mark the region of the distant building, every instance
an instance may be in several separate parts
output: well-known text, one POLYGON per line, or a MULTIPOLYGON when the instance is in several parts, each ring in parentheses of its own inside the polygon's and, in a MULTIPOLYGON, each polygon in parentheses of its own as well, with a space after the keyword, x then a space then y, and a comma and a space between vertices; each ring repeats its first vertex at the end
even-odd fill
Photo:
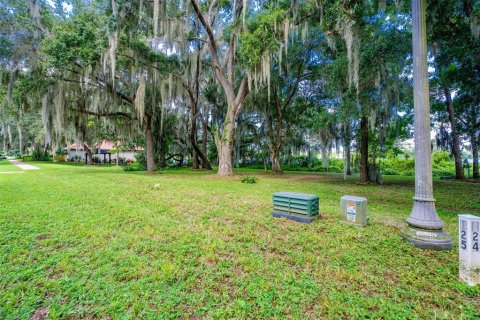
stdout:
MULTIPOLYGON (((108 140, 104 140, 94 145, 91 149, 93 158, 99 161, 104 163, 109 162, 117 162, 117 156, 125 161, 135 161, 135 153, 139 151, 143 151, 145 149, 140 146, 136 146, 129 148, 115 148, 115 142, 108 140)), ((83 144, 71 144, 67 149, 68 160, 73 161, 85 161, 86 157, 86 152, 84 149, 83 144)))

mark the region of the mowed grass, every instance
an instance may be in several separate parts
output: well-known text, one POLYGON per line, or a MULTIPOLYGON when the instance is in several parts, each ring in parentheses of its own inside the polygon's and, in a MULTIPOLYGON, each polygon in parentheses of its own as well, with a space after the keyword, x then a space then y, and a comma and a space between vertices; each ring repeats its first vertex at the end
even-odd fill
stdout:
POLYGON ((10 164, 11 163, 7 160, 0 160, 0 175, 3 174, 20 171, 22 171, 22 169, 10 164))
MULTIPOLYGON (((48 318, 93 319, 235 318, 350 319, 378 318, 393 319, 435 318, 442 319, 472 319, 480 317, 480 286, 470 288, 458 281, 458 245, 452 251, 438 252, 420 250, 401 240, 399 231, 412 206, 413 178, 387 178, 384 186, 359 186, 354 178, 344 181, 341 175, 286 174, 279 177, 257 173, 258 184, 242 184, 237 177, 222 179, 211 173, 176 170, 165 171, 153 175, 137 172, 124 172, 120 168, 75 166, 47 163, 34 163, 42 169, 15 175, 0 175, 0 319, 21 319, 48 314, 48 318), (293 191, 319 194, 322 218, 308 225, 270 217, 271 197, 275 191, 293 191), (364 229, 338 223, 339 198, 346 194, 367 197, 371 224, 364 229)), ((479 184, 465 182, 435 181, 437 207, 449 233, 457 239, 457 214, 464 212, 480 213, 479 184)))

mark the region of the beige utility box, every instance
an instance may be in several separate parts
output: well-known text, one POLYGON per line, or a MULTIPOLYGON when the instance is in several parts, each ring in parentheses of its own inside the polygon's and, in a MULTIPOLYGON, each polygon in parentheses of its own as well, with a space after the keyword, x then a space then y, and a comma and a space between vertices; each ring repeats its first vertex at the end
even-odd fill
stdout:
POLYGON ((340 207, 341 213, 340 221, 346 223, 358 226, 364 226, 368 224, 367 205, 367 199, 362 197, 350 196, 341 196, 340 207))

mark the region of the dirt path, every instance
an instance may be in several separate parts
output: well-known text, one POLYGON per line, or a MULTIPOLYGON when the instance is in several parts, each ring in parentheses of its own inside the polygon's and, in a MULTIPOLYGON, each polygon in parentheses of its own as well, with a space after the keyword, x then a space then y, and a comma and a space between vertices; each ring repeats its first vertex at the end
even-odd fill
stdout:
POLYGON ((10 163, 14 165, 23 170, 38 170, 41 169, 37 167, 32 165, 26 164, 16 160, 8 160, 10 163))

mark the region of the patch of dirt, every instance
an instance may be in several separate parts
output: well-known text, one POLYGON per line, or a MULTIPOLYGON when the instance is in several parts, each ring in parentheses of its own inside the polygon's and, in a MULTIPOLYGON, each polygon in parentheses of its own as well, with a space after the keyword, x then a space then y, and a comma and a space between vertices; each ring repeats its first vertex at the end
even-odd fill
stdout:
POLYGON ((381 218, 375 222, 386 226, 397 228, 395 229, 401 229, 406 226, 406 223, 402 221, 386 218, 381 218))
POLYGON ((50 235, 46 234, 41 234, 37 236, 37 240, 45 240, 50 238, 50 235))
POLYGON ((39 307, 39 308, 35 310, 35 312, 31 315, 29 319, 32 320, 43 320, 47 319, 48 315, 48 310, 43 307, 39 307))

